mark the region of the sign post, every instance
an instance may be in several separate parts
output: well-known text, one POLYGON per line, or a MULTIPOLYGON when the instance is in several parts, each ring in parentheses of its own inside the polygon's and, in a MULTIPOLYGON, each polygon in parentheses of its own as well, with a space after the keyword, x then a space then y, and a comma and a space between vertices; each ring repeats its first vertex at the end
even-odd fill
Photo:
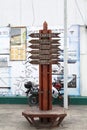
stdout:
MULTIPOLYGON (((49 63, 49 61, 49 60, 45 58, 51 55, 50 50, 50 46, 52 45, 48 44, 47 46, 45 42, 44 44, 42 43, 40 48, 42 48, 39 50, 43 51, 43 54, 41 54, 41 59, 40 57, 41 62, 40 60, 41 64, 39 66, 39 83, 40 87, 39 100, 39 108, 42 110, 51 110, 52 108, 52 65, 53 64, 49 63), (44 63, 42 59, 42 57, 43 59, 44 54, 46 54, 44 59, 44 63), (46 52, 49 52, 49 54, 44 53, 46 52), (47 62, 48 63, 50 64, 48 64, 47 66, 47 62)), ((47 24, 45 21, 43 25, 43 30, 41 30, 39 31, 41 36, 44 36, 39 39, 43 40, 51 40, 51 36, 50 33, 51 35, 51 30, 48 30, 47 28, 47 24)))
POLYGON ((40 123, 42 123, 41 125, 43 128, 46 125, 48 124, 50 126, 54 126, 55 123, 53 122, 57 122, 56 125, 56 126, 60 126, 59 125, 62 121, 66 115, 62 110, 62 108, 53 109, 52 108, 52 64, 59 64, 58 59, 59 61, 59 52, 60 50, 59 45, 60 47, 59 38, 59 33, 52 33, 52 31, 50 30, 48 30, 48 26, 46 22, 44 22, 43 25, 43 30, 39 30, 39 33, 33 33, 29 35, 33 38, 37 38, 39 39, 34 39, 30 41, 33 44, 29 46, 32 50, 30 51, 31 55, 30 58, 33 59, 29 62, 32 64, 39 64, 39 110, 36 109, 36 107, 34 112, 33 109, 31 111, 27 111, 23 112, 23 114, 28 121, 35 126, 35 121, 34 117, 39 117, 40 123), (57 39, 52 39, 52 38, 56 38, 57 39), (42 125, 42 124, 44 125, 43 127, 42 125))
POLYGON ((33 60, 29 63, 35 64, 39 64, 39 106, 40 110, 51 110, 52 108, 52 64, 58 64, 58 56, 59 58, 58 50, 61 50, 59 49, 60 43, 58 42, 59 40, 59 34, 61 33, 52 33, 52 31, 50 30, 48 30, 48 26, 46 22, 44 22, 43 26, 43 30, 40 30, 39 33, 34 33, 30 34, 30 37, 35 38, 39 38, 38 40, 34 39, 30 41, 33 44, 29 47, 33 49, 30 51, 32 55, 29 57, 33 60), (53 38, 58 38, 56 39, 51 39, 53 38))

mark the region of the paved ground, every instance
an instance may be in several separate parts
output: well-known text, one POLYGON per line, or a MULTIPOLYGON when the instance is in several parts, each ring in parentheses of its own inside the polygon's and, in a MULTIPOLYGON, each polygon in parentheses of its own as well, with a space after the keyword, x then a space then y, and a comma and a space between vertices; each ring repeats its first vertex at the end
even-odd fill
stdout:
MULTIPOLYGON (((26 119, 22 116, 22 113, 27 107, 28 109, 28 105, 1 105, 0 103, 0 130, 32 130, 30 129, 35 130, 37 129, 35 127, 31 127, 26 119)), ((87 106, 69 106, 69 109, 67 111, 67 117, 65 117, 65 118, 59 127, 53 128, 51 129, 54 130, 52 129, 59 130, 87 130, 87 106)), ((45 128, 42 130, 47 130, 51 128, 45 128)))

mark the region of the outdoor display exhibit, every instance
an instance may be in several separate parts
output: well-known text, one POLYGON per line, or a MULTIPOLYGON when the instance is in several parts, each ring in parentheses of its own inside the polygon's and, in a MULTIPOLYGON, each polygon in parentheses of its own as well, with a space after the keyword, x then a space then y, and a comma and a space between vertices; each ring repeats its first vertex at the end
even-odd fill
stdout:
MULTIPOLYGON (((25 27, 11 27, 13 28, 7 27, 1 27, 0 30, 0 45, 1 43, 0 50, 0 94, 2 96, 19 96, 23 96, 27 95, 25 93, 24 83, 31 80, 34 84, 38 84, 39 81, 38 80, 39 75, 38 74, 38 65, 34 65, 29 63, 31 60, 30 56, 32 57, 29 51, 32 51, 32 47, 30 41, 32 40, 30 36, 28 36, 32 33, 38 33, 39 28, 25 27), (16 38, 16 34, 20 34, 20 36, 17 36, 16 38), (15 34, 12 33, 12 30, 14 30, 15 34), (31 46, 31 48, 28 47, 31 46)), ((80 83, 79 85, 80 79, 80 75, 79 77, 80 69, 80 26, 76 25, 74 25, 69 28, 68 29, 68 38, 67 36, 68 46, 67 50, 68 52, 68 91, 69 95, 80 95, 80 83)), ((64 70, 64 64, 63 66, 64 58, 64 29, 61 27, 55 29, 51 28, 52 32, 60 33, 60 50, 61 48, 59 59, 60 64, 56 65, 52 65, 52 82, 56 80, 58 81, 60 80, 63 86, 64 78, 64 74, 63 76, 64 70)))

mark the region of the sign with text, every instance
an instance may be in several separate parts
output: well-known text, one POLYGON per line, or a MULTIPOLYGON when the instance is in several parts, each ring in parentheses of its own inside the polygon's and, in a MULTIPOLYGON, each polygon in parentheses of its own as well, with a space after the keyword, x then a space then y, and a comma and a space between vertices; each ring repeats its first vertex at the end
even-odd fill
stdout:
POLYGON ((9 54, 10 50, 10 36, 9 38, 10 34, 9 36, 10 32, 10 28, 8 27, 0 27, 0 54, 4 54, 2 55, 7 54, 9 54))
POLYGON ((51 33, 31 33, 29 36, 33 38, 35 38, 31 40, 30 41, 31 45, 29 46, 32 50, 30 52, 32 55, 29 57, 33 60, 29 62, 32 64, 57 64, 58 62, 58 57, 60 49, 59 47, 60 45, 58 37, 59 39, 59 34, 61 33, 53 33, 49 32, 51 33), (56 38, 57 39, 52 39, 52 38, 56 38), (40 38, 38 39, 34 39, 36 38, 40 38))
POLYGON ((30 43, 39 44, 39 43, 42 44, 50 44, 51 43, 56 44, 60 44, 59 41, 61 39, 34 39, 29 41, 30 43))
POLYGON ((60 38, 59 35, 61 33, 31 33, 29 36, 33 38, 57 38, 55 37, 60 38))
POLYGON ((10 36, 11 34, 10 45, 10 60, 14 60, 18 61, 21 60, 25 60, 26 58, 26 27, 12 27, 10 33, 11 33, 10 36))
POLYGON ((33 64, 59 64, 58 60, 48 60, 44 59, 46 60, 31 60, 30 63, 33 64))

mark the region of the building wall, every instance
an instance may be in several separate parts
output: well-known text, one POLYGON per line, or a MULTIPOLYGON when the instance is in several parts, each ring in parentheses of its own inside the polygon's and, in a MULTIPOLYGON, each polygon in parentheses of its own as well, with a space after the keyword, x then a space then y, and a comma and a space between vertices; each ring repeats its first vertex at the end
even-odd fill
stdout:
MULTIPOLYGON (((63 4, 64 0, 26 0, 0 0, 0 26, 8 26, 9 24, 12 26, 29 26, 42 27, 42 25, 45 20, 48 22, 49 26, 53 26, 58 28, 58 26, 62 25, 63 27, 64 23, 64 13, 63 8, 64 10, 64 6, 63 4)), ((86 66, 87 50, 87 46, 86 41, 87 43, 87 36, 86 38, 87 32, 86 28, 85 30, 85 26, 87 23, 87 18, 86 14, 87 10, 86 5, 87 7, 87 0, 67 0, 68 4, 67 8, 68 10, 67 14, 68 22, 68 27, 75 24, 81 25, 80 36, 80 89, 81 87, 80 92, 82 96, 87 96, 87 90, 86 92, 87 86, 87 80, 86 71, 87 67, 86 66)), ((11 64, 13 64, 12 62, 11 64)))
POLYGON ((81 81, 80 79, 81 93, 82 96, 87 96, 87 59, 86 61, 87 57, 87 29, 85 27, 81 26, 80 29, 80 73, 81 81))

